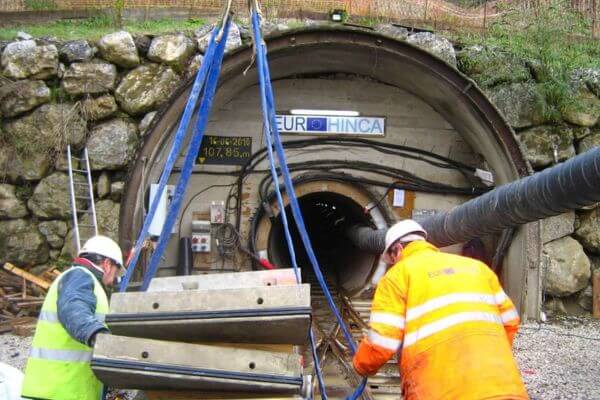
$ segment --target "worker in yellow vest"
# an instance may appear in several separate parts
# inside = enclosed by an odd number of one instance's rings
[[[355,370],[362,376],[372,375],[397,354],[405,400],[479,400],[483,399],[526,400],[528,396],[512,353],[512,344],[519,325],[519,316],[513,304],[500,286],[497,276],[483,263],[475,259],[442,252],[426,240],[427,234],[419,224],[411,220],[404,220],[391,227],[386,234],[386,247],[382,256],[383,260],[392,266],[378,284],[372,305],[368,335],[362,341],[353,361]]]
[[[123,275],[124,270],[122,253],[118,244],[108,237],[98,235],[89,239],[81,249],[71,268],[61,274],[50,287],[41,310],[32,344],[31,353],[27,362],[22,390],[22,398],[29,399],[68,400],[98,400],[104,396],[102,383],[96,378],[91,368],[92,349],[97,335],[108,331],[104,321],[109,308],[106,288],[112,286],[118,277]]]

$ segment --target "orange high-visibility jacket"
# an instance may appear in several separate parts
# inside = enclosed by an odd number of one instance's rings
[[[501,287],[495,274],[484,264],[474,259],[441,252],[434,246],[424,241],[410,242],[403,251],[401,260],[390,269],[378,284],[372,306],[368,336],[363,339],[353,361],[355,369],[362,375],[372,375],[398,352],[404,400],[529,399],[512,352],[512,343],[519,324],[519,316],[513,304]]]

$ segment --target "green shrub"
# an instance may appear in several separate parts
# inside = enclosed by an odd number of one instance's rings
[[[560,120],[562,111],[574,105],[576,91],[571,81],[573,70],[580,68],[600,68],[600,46],[597,40],[592,39],[590,22],[572,9],[566,0],[552,0],[548,6],[542,8],[528,9],[517,8],[507,9],[502,17],[492,23],[485,37],[463,33],[459,39],[466,44],[481,44],[492,49],[497,48],[522,59],[528,62],[536,79],[540,84],[540,89],[547,103],[545,118],[555,121]]]
[[[24,0],[25,6],[27,10],[39,11],[37,10],[53,10],[57,9],[57,6],[54,0]]]
[[[114,0],[113,7],[114,14],[115,18],[115,26],[120,29],[124,28],[123,27],[123,14],[125,6],[125,0]]]

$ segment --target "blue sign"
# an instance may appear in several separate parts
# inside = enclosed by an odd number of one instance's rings
[[[327,118],[323,117],[308,117],[307,120],[307,130],[310,131],[315,131],[326,132],[327,130]]]
[[[282,133],[315,134],[320,135],[342,135],[365,136],[384,136],[385,132],[385,117],[340,116],[291,115],[280,114],[276,116],[278,131]]]

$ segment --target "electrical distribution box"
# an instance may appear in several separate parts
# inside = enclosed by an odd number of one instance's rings
[[[166,219],[169,203],[170,205],[173,195],[174,189],[174,185],[166,185],[164,190],[161,196],[149,230],[150,235],[156,236],[160,236],[164,224]],[[151,184],[150,191],[148,209],[149,209],[158,193],[158,184]],[[175,231],[177,224],[175,224],[172,233]]]
[[[192,251],[199,253],[209,253],[211,250],[211,222],[204,220],[192,220]]]
[[[210,222],[213,224],[223,224],[224,222],[225,208],[224,201],[213,201],[211,202],[210,211]]]

